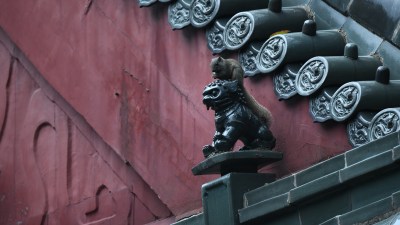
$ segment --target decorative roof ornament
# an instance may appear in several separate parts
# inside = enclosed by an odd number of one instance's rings
[[[190,25],[189,13],[189,8],[192,1],[193,0],[178,0],[174,3],[169,5],[168,10],[168,19],[169,23],[173,29],[181,29],[189,25]]]
[[[277,96],[279,100],[288,99],[293,96],[297,94],[296,88],[295,85],[295,79],[298,71],[302,65],[299,63],[296,63],[292,64],[287,64],[281,69],[275,72],[273,77],[274,89],[275,93]]]
[[[370,80],[374,80],[376,69],[383,64],[376,57],[370,56],[358,56],[357,49],[357,45],[350,43],[345,45],[344,56],[332,56],[320,57],[320,56],[309,59],[299,70],[295,83],[298,93],[303,96],[308,96],[312,94],[322,87],[333,86],[339,86],[347,82],[353,81]]]
[[[207,28],[206,33],[207,43],[208,47],[212,52],[214,54],[220,53],[226,49],[223,40],[223,34],[225,27],[225,26],[228,21],[228,19],[217,19],[211,27]]]
[[[247,1],[239,0],[194,0],[190,7],[190,21],[193,26],[198,28],[205,27],[217,19],[224,18],[228,18],[237,13],[243,11],[253,10],[267,7],[269,1],[267,0],[259,1],[261,0],[245,0]]]
[[[343,49],[345,45],[345,40],[341,33],[337,30],[327,30],[317,31],[315,21],[311,20],[306,20],[303,25],[302,32],[298,32],[275,35],[271,37],[265,42],[257,56],[257,65],[260,71],[265,73],[269,73],[277,69],[282,65],[287,63],[304,62],[313,57],[318,56],[330,56],[343,55]],[[325,44],[329,42],[329,46]]]
[[[237,13],[228,22],[225,28],[224,35],[224,42],[228,50],[236,50],[244,46],[248,41],[263,41],[273,34],[283,30],[288,30],[292,32],[301,31],[304,19],[305,21],[310,17],[304,7],[286,7],[282,8],[282,0],[269,0],[268,9],[262,9]]]
[[[331,114],[331,104],[332,96],[338,88],[324,88],[319,94],[314,97],[310,98],[309,106],[309,110],[310,114],[314,121],[315,122],[324,122],[330,119],[332,119]]]
[[[240,49],[238,56],[239,61],[244,71],[244,75],[247,77],[249,76],[253,76],[259,73],[260,72],[257,67],[256,62],[256,57],[263,43],[261,42],[255,42],[251,43],[245,48]]]
[[[349,119],[355,112],[364,111],[378,111],[386,108],[397,107],[400,105],[400,100],[398,97],[398,93],[400,93],[400,80],[396,80],[390,81],[390,77],[389,68],[380,65],[376,72],[376,77],[375,81],[368,81],[350,82],[343,85],[336,91],[332,98],[332,118],[336,121],[343,121]]]
[[[206,26],[207,24],[211,22],[216,15],[220,6],[220,0],[194,0],[191,5],[190,8],[190,21],[193,26],[198,28]]]
[[[368,130],[368,137],[370,141],[373,141],[383,137],[389,134],[396,132],[400,130],[400,108],[388,108],[381,111],[377,114],[375,115],[370,124]]]
[[[146,7],[151,5],[157,2],[157,0],[138,0],[140,8],[141,7]]]
[[[349,141],[350,144],[354,147],[358,147],[367,143],[371,141],[370,140],[368,136],[368,128],[370,124],[372,119],[376,114],[377,113],[371,112],[362,112],[357,114],[357,116],[352,119],[347,125],[347,129],[346,129]]]

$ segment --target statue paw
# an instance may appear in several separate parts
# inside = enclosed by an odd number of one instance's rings
[[[202,149],[204,157],[207,158],[216,151],[214,147],[210,145],[206,145],[203,147],[203,151]]]

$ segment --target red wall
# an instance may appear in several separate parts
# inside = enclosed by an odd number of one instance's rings
[[[57,1],[43,0],[31,1],[15,0],[0,2],[0,26],[25,55],[15,55],[11,45],[3,35],[1,66],[0,119],[5,118],[0,135],[0,197],[5,196],[6,201],[0,201],[1,220],[6,217],[16,221],[19,217],[39,221],[45,211],[57,214],[53,219],[67,218],[76,213],[76,220],[86,223],[91,215],[98,199],[106,201],[103,215],[117,214],[129,221],[137,215],[145,221],[168,217],[170,212],[176,216],[201,207],[200,185],[215,177],[194,177],[189,170],[202,159],[201,147],[210,142],[214,132],[212,111],[206,111],[201,101],[201,93],[205,85],[211,81],[208,65],[212,56],[206,46],[204,30],[187,29],[173,32],[168,25],[166,5],[158,4],[149,8],[139,8],[137,2],[132,0],[119,0]],[[308,114],[308,99],[297,98],[279,103],[273,92],[272,79],[267,77],[255,81],[246,80],[246,85],[259,101],[270,109],[275,118],[272,130],[277,138],[277,151],[284,151],[284,160],[269,168],[280,176],[292,173],[350,148],[347,142],[343,124],[314,124]],[[12,73],[8,73],[11,55],[15,57]],[[83,199],[92,199],[92,203],[83,203]],[[21,213],[25,206],[29,208],[28,213]],[[34,190],[36,195],[23,194]]]

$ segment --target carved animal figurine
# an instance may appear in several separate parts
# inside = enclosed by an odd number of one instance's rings
[[[243,84],[244,72],[240,65],[238,61],[233,59],[225,59],[221,57],[212,58],[210,66],[212,71],[212,76],[214,79],[227,80],[237,80],[240,86],[243,91],[247,106],[265,123],[266,123],[269,128],[272,122],[272,116],[269,110],[257,102],[252,95],[248,93]]]
[[[244,144],[244,147],[239,150],[258,149],[272,149],[275,145],[275,139],[268,127],[260,118],[255,115],[245,103],[245,97],[241,86],[237,80],[227,81],[229,80],[215,80],[215,81],[207,85],[203,92],[203,102],[209,110],[209,108],[215,111],[215,123],[216,131],[211,145],[207,145],[203,147],[203,153],[206,158],[211,155],[229,151],[231,151],[237,140],[241,140]]]

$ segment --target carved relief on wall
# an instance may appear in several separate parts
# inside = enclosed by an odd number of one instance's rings
[[[2,136],[2,132],[4,128],[4,124],[6,119],[6,115],[8,103],[8,99],[7,95],[8,91],[9,77],[12,71],[14,61],[5,50],[3,44],[2,46],[0,42],[0,47],[3,51],[0,50],[0,52],[5,52],[2,54],[0,54],[0,141]]]
[[[4,138],[0,139],[0,151],[6,154],[0,154],[0,163],[1,177],[6,179],[0,179],[0,198],[1,202],[0,207],[0,224],[14,224],[19,223],[38,224],[146,224],[158,218],[164,218],[170,215],[169,211],[133,169],[125,164],[100,138],[95,138],[97,134],[92,129],[86,129],[87,124],[82,124],[77,120],[68,116],[63,108],[55,100],[48,97],[47,93],[54,89],[39,86],[31,75],[19,61],[15,60],[12,70],[6,69],[8,74],[0,73],[0,81],[9,80],[6,91],[1,90],[2,115],[5,119]],[[0,47],[0,58],[4,52]],[[8,102],[9,106],[5,108],[4,102]],[[50,96],[58,96],[55,92]],[[10,65],[10,59],[6,64]]]

